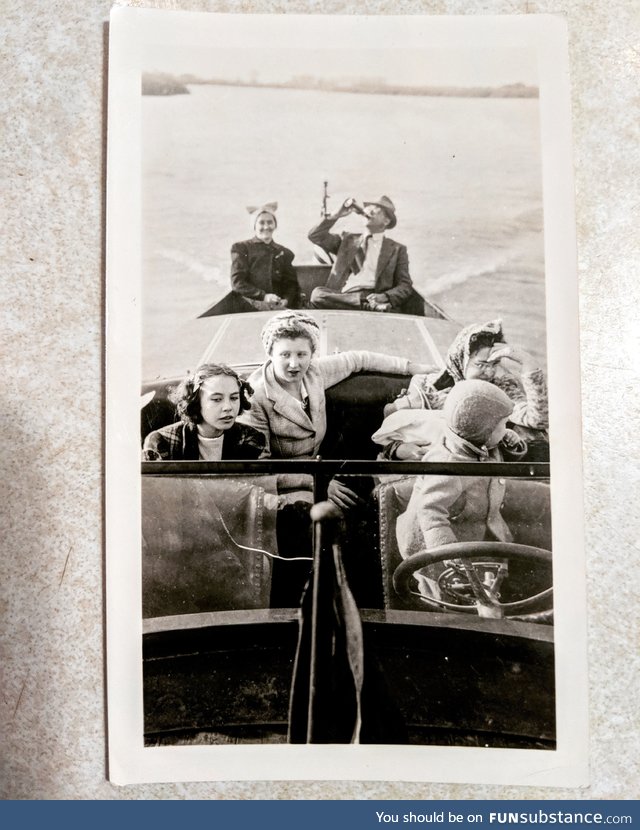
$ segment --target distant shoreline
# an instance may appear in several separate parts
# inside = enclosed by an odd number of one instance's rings
[[[186,85],[172,76],[162,73],[143,73],[141,80],[141,95],[158,95],[162,96],[182,94],[190,94]]]
[[[204,79],[189,75],[174,77],[159,73],[143,73],[142,86],[142,94],[153,95],[184,94],[189,92],[188,86],[205,85],[275,89],[287,89],[358,94],[419,96],[430,97],[499,98],[538,98],[539,88],[519,83],[496,87],[412,86],[389,84],[379,79],[375,81],[360,80],[335,82],[307,77],[298,77],[282,82],[267,82],[221,79]]]

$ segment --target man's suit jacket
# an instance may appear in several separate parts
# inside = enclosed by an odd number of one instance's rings
[[[412,294],[412,281],[410,276],[407,247],[385,236],[382,243],[376,271],[375,293],[385,293],[394,309],[400,306]],[[326,287],[341,292],[348,279],[362,235],[361,234],[345,233],[341,235],[330,233],[330,229],[336,220],[324,219],[310,231],[308,237],[310,241],[328,252],[337,255]]]

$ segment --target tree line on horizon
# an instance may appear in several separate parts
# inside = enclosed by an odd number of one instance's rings
[[[177,76],[161,72],[143,72],[142,77],[142,95],[162,95],[189,94],[189,85],[215,85],[268,88],[305,89],[309,90],[367,94],[412,95],[436,97],[449,96],[453,97],[534,98],[539,96],[538,87],[519,83],[496,86],[461,87],[455,86],[425,86],[389,84],[383,78],[367,79],[363,78],[334,80],[319,78],[309,75],[300,75],[283,82],[261,82],[256,79],[224,79],[216,78],[204,79],[191,74],[184,74]]]

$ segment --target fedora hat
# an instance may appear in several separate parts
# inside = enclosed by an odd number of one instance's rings
[[[363,206],[375,205],[385,210],[390,220],[388,227],[390,230],[395,226],[397,222],[394,203],[386,196],[382,195],[378,201],[365,201]]]

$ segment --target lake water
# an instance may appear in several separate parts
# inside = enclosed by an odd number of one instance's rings
[[[309,229],[320,219],[323,180],[329,180],[330,209],[336,209],[345,197],[354,196],[360,201],[390,195],[396,206],[399,224],[388,235],[408,246],[412,278],[419,291],[437,302],[462,324],[502,317],[506,334],[545,361],[545,303],[541,163],[537,99],[433,98],[215,86],[192,86],[189,95],[142,98],[143,136],[143,378],[193,368],[196,358],[182,334],[185,322],[194,318],[228,290],[231,243],[251,236],[245,205],[279,201],[277,240],[294,251],[298,263],[313,261],[313,246],[306,240]],[[362,221],[353,216],[337,225],[337,230],[360,230]]]

